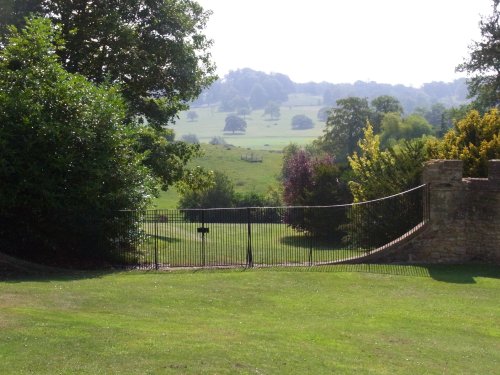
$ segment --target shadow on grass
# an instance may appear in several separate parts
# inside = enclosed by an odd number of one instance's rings
[[[264,272],[268,271],[275,272],[352,272],[417,277],[429,277],[437,281],[456,284],[475,284],[478,277],[500,279],[500,266],[490,265],[414,265],[392,264],[353,264],[310,266],[276,266],[257,268],[234,267],[222,268],[182,268],[178,269],[172,268],[167,271],[162,270],[158,271],[145,269],[131,270],[123,268],[113,268],[98,270],[81,270],[48,268],[44,269],[28,269],[0,262],[0,282],[14,283],[29,282],[39,282],[68,281],[99,278],[121,272],[140,273],[150,272],[154,274],[163,273],[195,273],[206,272],[210,273],[231,272]]]
[[[450,265],[446,266],[429,266],[429,273],[432,278],[438,281],[460,284],[471,284],[476,283],[475,278],[477,277],[492,278],[500,279],[500,266],[490,265]]]
[[[62,269],[58,271],[35,271],[12,269],[5,270],[5,267],[0,267],[0,283],[44,282],[61,281],[71,281],[78,280],[100,278],[115,273],[124,271],[122,270],[115,269],[103,270],[64,270]]]
[[[401,276],[424,277],[430,277],[437,281],[459,284],[476,284],[475,277],[495,278],[500,279],[500,266],[490,265],[481,265],[477,264],[471,265],[415,265],[393,264],[345,264],[343,265],[329,265],[321,266],[303,267],[302,271],[315,272],[361,272]],[[284,266],[282,270],[287,270]],[[294,268],[299,270],[299,267]]]
[[[90,269],[64,268],[44,265],[27,261],[0,253],[0,282],[5,282],[16,283],[29,281],[30,282],[48,282],[57,280],[60,281],[69,281],[74,280],[99,278],[111,274],[125,271],[127,268],[114,268],[110,267],[99,269],[96,268]]]

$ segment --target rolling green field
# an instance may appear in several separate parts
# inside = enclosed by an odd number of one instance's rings
[[[199,116],[196,121],[189,121],[185,112],[180,113],[180,118],[173,127],[179,140],[183,134],[196,134],[201,143],[207,143],[215,136],[222,136],[228,143],[236,146],[258,150],[281,150],[291,142],[303,145],[311,142],[322,134],[325,125],[317,119],[317,112],[321,107],[316,105],[302,106],[281,106],[281,117],[277,120],[271,120],[263,114],[264,110],[256,110],[246,117],[247,125],[246,135],[233,135],[229,133],[224,134],[225,119],[228,113],[217,111],[217,106],[192,108]],[[305,114],[313,120],[315,128],[306,130],[291,130],[291,123],[292,117],[298,114]]]
[[[249,192],[254,191],[260,193],[265,193],[269,186],[276,183],[276,179],[280,172],[282,163],[282,154],[274,151],[259,151],[238,147],[228,147],[203,144],[204,156],[194,159],[190,164],[191,167],[198,165],[210,170],[217,170],[223,172],[229,176],[235,186],[236,192]],[[169,191],[160,193],[161,195],[154,203],[156,208],[176,208],[179,195],[173,186]],[[262,159],[262,163],[252,163],[241,160],[241,155],[251,155],[252,153]]]
[[[217,105],[208,107],[192,108],[199,116],[197,120],[191,122],[187,117],[187,111],[180,114],[176,124],[172,126],[178,139],[187,134],[195,134],[201,143],[204,150],[204,156],[191,161],[191,166],[200,165],[208,169],[222,171],[234,182],[236,192],[252,192],[265,193],[270,185],[276,184],[276,177],[280,171],[282,160],[281,150],[292,142],[303,146],[310,143],[322,135],[325,124],[317,119],[317,113],[320,107],[321,98],[307,95],[297,95],[289,95],[289,100],[281,106],[281,117],[274,121],[263,115],[264,110],[255,110],[249,115],[245,117],[248,124],[246,134],[241,135],[222,132],[228,112],[217,112]],[[154,201],[154,208],[176,208],[179,196],[176,190],[172,187],[168,192],[162,192],[160,197]],[[292,117],[298,114],[305,114],[313,120],[315,128],[307,130],[291,130],[291,123]],[[228,144],[235,147],[224,147],[212,146],[207,143],[215,136],[222,136]],[[263,163],[249,163],[240,160],[242,155],[252,153],[263,158]]]
[[[141,272],[95,273],[76,273],[56,276],[15,278],[0,281],[0,374],[352,374],[496,374],[500,366],[500,270],[496,267],[344,266],[295,270],[283,269],[215,271],[186,271],[170,273]]]

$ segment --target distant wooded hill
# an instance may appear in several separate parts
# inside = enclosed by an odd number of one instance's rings
[[[217,104],[220,111],[227,112],[244,112],[249,109],[263,109],[270,101],[285,105],[301,106],[301,102],[289,101],[289,94],[302,94],[309,97],[308,102],[303,105],[335,106],[336,100],[352,96],[361,97],[371,99],[384,95],[389,95],[398,99],[404,108],[405,113],[411,113],[417,108],[429,108],[436,103],[440,103],[447,107],[457,106],[467,102],[467,89],[465,78],[459,79],[452,82],[433,82],[424,84],[421,88],[408,87],[400,84],[395,85],[358,81],[352,84],[346,83],[337,84],[325,82],[295,83],[286,75],[279,73],[269,74],[247,68],[229,72],[225,77],[215,82],[212,86],[204,91],[191,106],[213,105]]]

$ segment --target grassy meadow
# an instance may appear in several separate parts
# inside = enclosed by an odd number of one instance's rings
[[[269,186],[276,183],[276,179],[280,172],[282,163],[282,153],[275,151],[255,150],[239,147],[228,147],[203,144],[202,147],[204,155],[191,161],[190,166],[200,165],[207,169],[216,170],[223,172],[229,176],[235,186],[236,192],[249,192],[254,191],[260,193],[265,193]],[[161,193],[160,197],[154,201],[155,207],[159,209],[172,208],[176,208],[179,196],[174,186],[169,191]],[[262,163],[253,163],[241,160],[241,155],[252,155],[262,158]]]
[[[282,105],[280,110],[281,114],[280,118],[272,121],[268,116],[264,116],[264,110],[256,110],[244,117],[247,123],[247,129],[245,134],[235,135],[223,132],[227,112],[217,112],[217,106],[191,108],[200,116],[194,122],[187,119],[187,112],[182,112],[173,127],[178,138],[186,134],[196,134],[201,143],[207,143],[215,136],[222,136],[231,145],[258,150],[281,150],[291,142],[303,145],[309,143],[321,135],[325,124],[317,119],[317,114],[321,106],[308,103],[311,99],[299,97],[291,97],[287,105]],[[299,114],[308,115],[314,122],[314,128],[306,130],[292,130],[291,125],[292,117]]]
[[[204,152],[204,156],[191,161],[191,166],[200,165],[208,169],[221,171],[228,175],[233,182],[237,192],[252,192],[265,193],[270,185],[274,184],[281,168],[282,158],[281,150],[291,143],[306,145],[322,135],[325,124],[317,119],[317,114],[320,108],[321,97],[299,94],[289,95],[289,100],[281,106],[281,117],[276,120],[270,120],[268,116],[264,116],[264,110],[256,110],[244,118],[247,122],[247,130],[245,134],[223,133],[227,112],[218,112],[217,106],[191,108],[199,115],[195,121],[190,121],[187,117],[187,111],[180,113],[179,118],[172,127],[175,131],[177,139],[181,139],[182,135],[195,134],[202,145]],[[154,208],[176,208],[179,196],[176,190],[172,187],[168,192],[162,192],[160,197],[154,201]],[[291,130],[292,117],[299,114],[304,114],[310,117],[315,125],[313,129],[303,130]],[[213,146],[207,143],[215,136],[223,137],[231,147]],[[240,160],[242,155],[252,155],[263,158],[263,163],[251,163]]]
[[[86,273],[5,279],[0,284],[0,374],[353,374],[496,374],[500,367],[500,269],[493,267],[455,267],[379,266],[372,265],[317,268],[213,271],[185,271],[169,273],[144,272]]]

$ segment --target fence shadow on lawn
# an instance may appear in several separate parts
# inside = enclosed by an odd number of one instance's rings
[[[349,264],[314,266],[276,266],[257,268],[234,267],[230,268],[203,268],[179,269],[166,271],[146,270],[133,270],[125,271],[121,269],[87,270],[76,270],[46,267],[45,270],[37,265],[36,269],[29,269],[23,261],[21,267],[13,264],[0,261],[0,283],[5,282],[9,283],[67,281],[99,278],[118,273],[126,272],[144,274],[167,274],[191,273],[254,272],[289,272],[296,273],[319,272],[329,273],[342,272],[354,272],[372,274],[380,274],[396,276],[421,277],[429,277],[437,281],[455,284],[476,284],[476,277],[500,279],[500,266],[475,264],[467,265],[421,265],[415,264],[411,265],[399,264]]]

